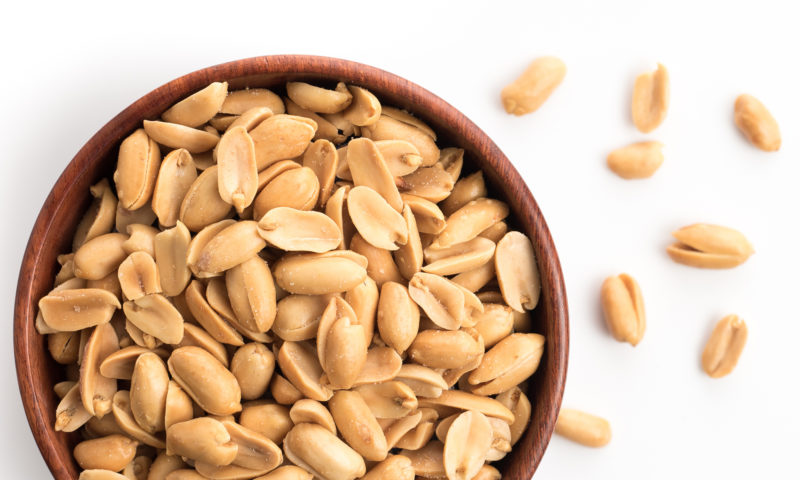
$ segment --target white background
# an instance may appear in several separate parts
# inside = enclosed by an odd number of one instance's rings
[[[571,356],[564,404],[598,414],[612,422],[613,439],[607,448],[593,450],[553,437],[536,479],[795,478],[800,423],[797,342],[800,332],[797,304],[800,251],[798,219],[800,164],[800,87],[798,7],[796,2],[607,1],[559,2],[338,2],[190,2],[180,5],[165,1],[97,4],[17,2],[4,6],[0,39],[4,69],[0,139],[3,274],[0,280],[0,305],[7,318],[0,379],[0,461],[4,478],[47,478],[49,474],[40,457],[22,411],[13,366],[11,314],[19,264],[33,221],[52,184],[81,145],[115,114],[152,89],[189,71],[230,60],[264,54],[305,53],[342,57],[381,67],[426,87],[465,113],[491,136],[523,174],[547,218],[561,257],[571,306]],[[757,253],[741,268],[723,271],[703,271],[673,264],[664,253],[672,230],[692,222],[712,222],[740,229],[753,242]],[[604,277],[625,271],[631,273],[642,286],[648,315],[647,333],[637,348],[613,341],[603,325],[597,296]],[[535,56],[557,54],[569,65],[565,81],[540,110],[521,119],[504,114],[498,94]],[[729,312],[745,317],[751,334],[737,370],[727,378],[715,381],[703,375],[698,361],[712,324]],[[637,133],[628,115],[634,76],[661,61],[670,71],[673,98],[665,123],[650,135]],[[781,126],[784,143],[779,153],[762,153],[745,142],[732,123],[732,101],[745,91],[765,102]],[[666,160],[653,179],[625,182],[607,171],[604,157],[612,149],[644,138],[664,141]]]

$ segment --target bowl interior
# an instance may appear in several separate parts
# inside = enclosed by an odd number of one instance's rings
[[[491,195],[508,203],[515,217],[510,226],[527,234],[532,240],[541,276],[542,294],[538,307],[532,312],[534,331],[545,335],[547,340],[540,367],[529,382],[528,395],[532,404],[531,424],[511,453],[499,465],[505,479],[527,480],[534,472],[550,439],[562,397],[567,364],[568,332],[566,296],[558,257],[543,216],[525,183],[498,147],[472,122],[450,105],[426,90],[406,80],[381,70],[354,62],[324,57],[287,55],[250,58],[203,69],[174,80],[141,98],[106,124],[78,153],[58,180],[45,202],[34,226],[20,270],[14,320],[15,357],[19,384],[25,410],[35,438],[54,477],[60,480],[77,478],[78,469],[70,452],[80,436],[53,431],[55,408],[59,402],[51,387],[64,378],[64,369],[51,359],[44,339],[34,328],[38,299],[51,289],[57,265],[56,256],[69,251],[74,230],[89,204],[89,186],[112,173],[120,141],[141,125],[142,119],[155,119],[173,103],[215,81],[228,81],[230,90],[248,87],[268,87],[281,94],[286,81],[301,80],[331,86],[339,80],[369,88],[385,104],[404,108],[428,123],[439,135],[439,147],[456,146],[465,149],[465,173],[482,168]]]

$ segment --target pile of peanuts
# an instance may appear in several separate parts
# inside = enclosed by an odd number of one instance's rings
[[[66,380],[57,384],[56,430],[81,434],[73,455],[83,470],[80,480],[174,480],[197,479],[322,480],[444,478],[451,480],[500,479],[500,472],[490,464],[507,455],[526,429],[532,411],[524,383],[537,370],[546,339],[532,332],[530,312],[537,304],[541,285],[530,238],[508,227],[509,206],[489,196],[480,170],[463,175],[464,150],[438,147],[436,132],[410,113],[383,105],[366,88],[340,83],[330,89],[299,82],[288,82],[284,99],[268,89],[229,90],[218,81],[174,105],[157,120],[147,120],[121,143],[113,183],[104,178],[90,188],[94,201],[77,227],[70,253],[59,256],[60,269],[51,292],[40,300],[36,325],[56,362],[66,366]]]

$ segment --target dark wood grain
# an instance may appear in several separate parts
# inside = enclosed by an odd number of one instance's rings
[[[14,348],[19,387],[27,417],[38,446],[54,477],[59,480],[77,479],[78,469],[70,454],[78,436],[55,432],[53,428],[57,399],[52,390],[53,384],[63,378],[63,370],[50,359],[44,340],[34,328],[38,299],[52,288],[57,255],[68,251],[74,230],[89,201],[88,186],[112,171],[120,140],[140,125],[143,119],[153,119],[175,102],[214,81],[228,81],[231,88],[254,87],[279,87],[288,80],[307,80],[319,82],[343,81],[364,86],[372,91],[385,103],[405,108],[426,121],[440,134],[439,146],[459,146],[466,150],[466,169],[483,169],[493,195],[507,200],[515,216],[514,226],[529,235],[533,242],[541,276],[542,294],[540,304],[533,313],[535,331],[545,335],[547,342],[541,365],[529,384],[529,396],[533,407],[531,425],[513,451],[499,464],[505,480],[528,480],[536,469],[551,437],[563,394],[568,352],[568,318],[566,294],[558,256],[544,218],[526,184],[504,154],[486,134],[456,109],[428,91],[402,78],[370,66],[344,60],[313,56],[283,55],[250,58],[202,69],[167,83],[138,100],[115,117],[91,138],[67,166],[48,196],[33,227],[20,270],[14,316]]]

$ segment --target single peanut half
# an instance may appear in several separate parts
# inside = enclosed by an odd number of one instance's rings
[[[611,152],[607,157],[607,164],[610,169],[619,176],[624,179],[642,179],[651,177],[661,166],[664,159],[662,151],[663,145],[661,142],[653,141],[646,141],[631,144],[617,149]]]
[[[563,61],[555,57],[547,56],[535,59],[516,80],[504,88],[501,94],[502,103],[507,113],[519,116],[536,111],[549,97],[555,89],[559,86],[566,74],[566,66]]]
[[[733,371],[745,345],[748,333],[746,323],[736,315],[728,315],[717,323],[704,349],[702,356],[702,366],[705,372],[712,378],[719,378],[727,375]]]
[[[608,277],[602,285],[601,294],[602,305],[607,326],[616,340],[630,343],[635,347],[643,337],[646,325],[646,320],[642,295],[637,282],[629,274],[619,274],[621,275]]]
[[[600,417],[577,410],[571,409],[561,409],[556,424],[555,429],[556,433],[568,439],[586,446],[593,447],[602,447],[609,443],[611,436],[611,430],[609,422]]]
[[[632,115],[634,124],[639,131],[647,133],[658,127],[663,121],[667,113],[670,94],[669,77],[667,69],[659,63],[655,71],[643,73],[636,78],[632,99]]]
[[[751,144],[764,151],[778,151],[781,145],[781,136],[779,127],[775,119],[767,109],[759,100],[752,96],[747,94],[742,94],[736,100],[734,106],[734,122],[739,129],[745,136]]]

